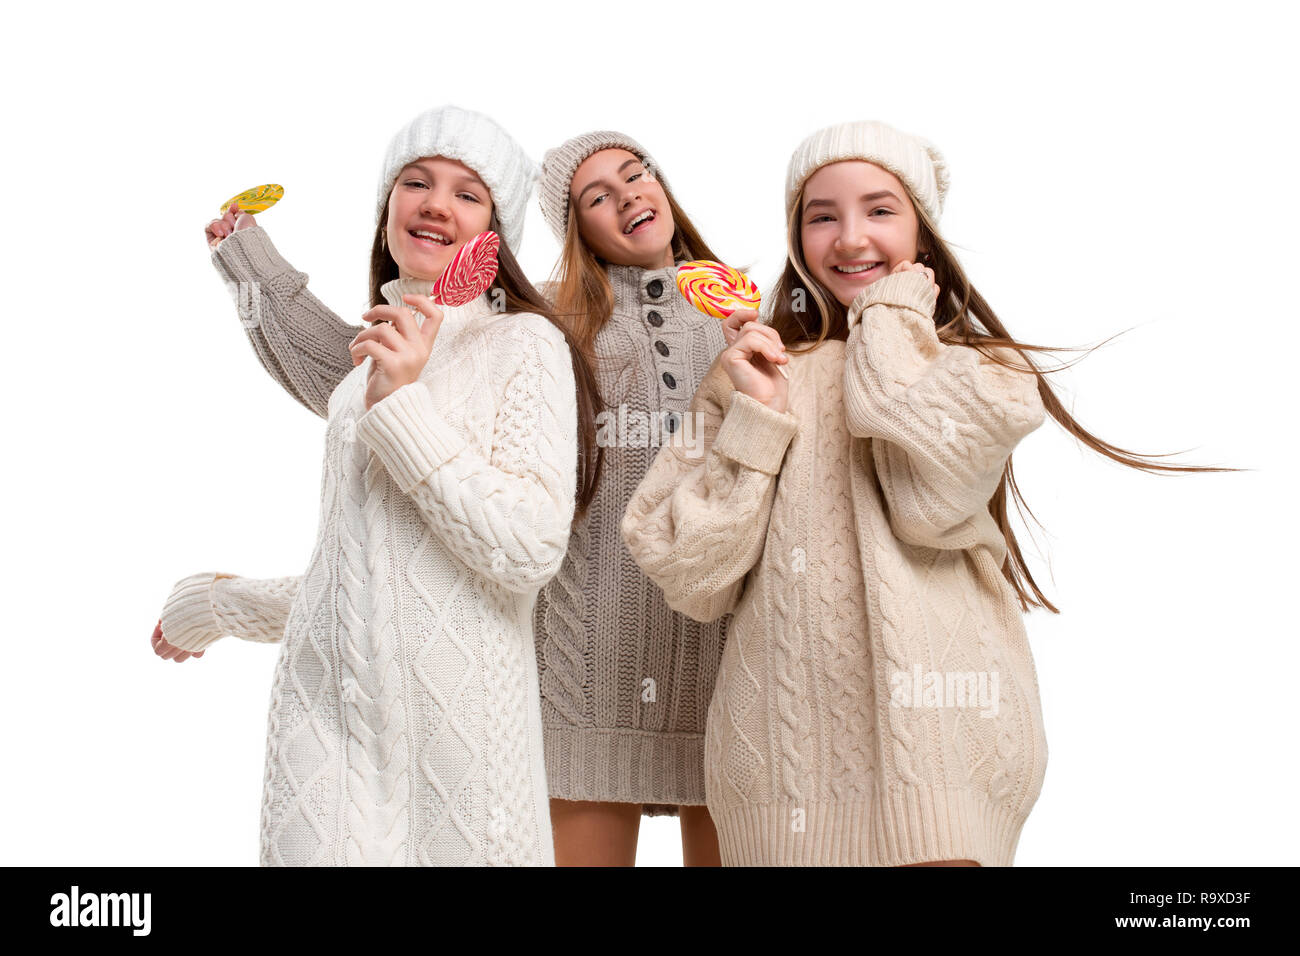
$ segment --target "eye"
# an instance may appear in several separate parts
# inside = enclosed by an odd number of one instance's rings
[[[873,210],[872,215],[875,215],[877,213],[883,213],[886,215],[894,215],[893,211],[885,207],[881,207]]]
[[[469,192],[463,192],[459,194],[460,198],[464,199],[477,204],[481,203],[480,198],[474,194]]]
[[[593,199],[589,205],[589,208],[593,208],[603,201],[607,196],[607,194],[600,194],[593,198]]]
[[[626,182],[630,183],[633,182],[640,178],[644,174],[640,173],[636,173],[629,177]]]
[[[421,188],[427,188],[427,185],[423,181],[417,180],[407,180],[403,185]]]
[[[834,218],[829,214],[822,214],[811,219],[808,224],[810,225],[825,221],[830,221]]]

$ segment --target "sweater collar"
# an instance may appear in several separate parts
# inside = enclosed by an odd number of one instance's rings
[[[443,315],[442,323],[439,327],[439,337],[445,336],[450,330],[462,327],[475,320],[480,319],[493,313],[488,292],[474,300],[458,307],[440,305]],[[435,280],[412,278],[397,278],[384,283],[380,290],[387,304],[398,307],[410,308],[402,299],[402,295],[419,295],[428,296],[432,290]],[[422,325],[424,316],[417,316],[417,322]]]
[[[662,312],[673,312],[681,297],[676,285],[676,265],[659,269],[646,269],[636,266],[606,264],[606,271],[615,297],[615,312],[621,314],[638,314],[643,308],[650,307]]]

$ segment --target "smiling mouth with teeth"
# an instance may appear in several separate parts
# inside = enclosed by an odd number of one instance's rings
[[[644,222],[652,221],[656,218],[655,213],[651,210],[647,210],[635,218],[624,230],[624,235],[629,235],[638,226]]]
[[[832,266],[833,271],[846,275],[855,275],[870,271],[883,264],[879,262],[853,266]]]
[[[436,233],[420,230],[410,230],[409,234],[418,239],[437,243],[443,245],[451,245],[451,240],[447,237]]]

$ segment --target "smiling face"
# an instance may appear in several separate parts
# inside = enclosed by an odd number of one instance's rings
[[[579,234],[592,253],[609,263],[653,269],[673,266],[672,243],[675,226],[665,191],[635,155],[625,149],[611,148],[594,152],[576,170],[570,185],[570,194]]]
[[[804,186],[799,228],[805,266],[811,275],[828,288],[841,304],[848,307],[863,289],[888,274],[900,261],[917,261],[919,220],[902,181],[886,170],[869,162],[855,160],[832,163],[814,172]]]
[[[399,172],[389,198],[386,234],[389,251],[398,266],[399,277],[435,280],[463,244],[489,227],[492,210],[490,191],[477,175],[462,163],[441,157],[414,160]]]

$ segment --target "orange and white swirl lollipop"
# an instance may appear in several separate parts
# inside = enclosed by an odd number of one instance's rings
[[[757,286],[744,274],[722,263],[709,260],[692,260],[679,265],[676,275],[676,282],[683,296],[700,312],[724,320],[740,309],[759,309],[761,296]],[[784,367],[776,366],[781,375],[788,379],[789,375]]]
[[[744,274],[722,263],[708,260],[692,260],[684,263],[677,268],[676,279],[678,287],[684,297],[699,311],[720,319],[725,319],[738,309],[758,309],[762,298],[755,284]]]

